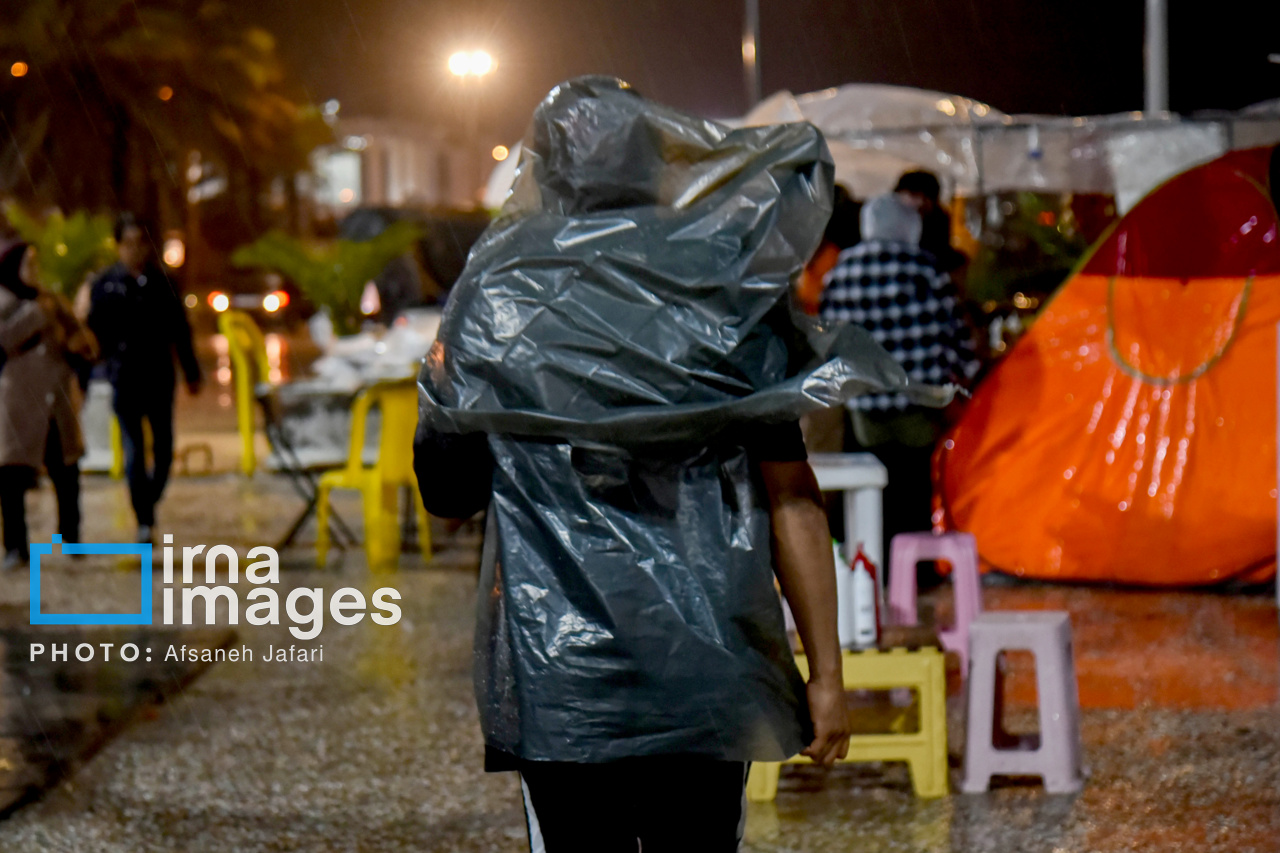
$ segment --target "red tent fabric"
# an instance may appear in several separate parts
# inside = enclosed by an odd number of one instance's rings
[[[1280,318],[1280,227],[1268,183],[1272,149],[1237,151],[1177,176],[1147,196],[1104,237],[1001,364],[993,371],[935,455],[935,517],[944,527],[974,532],[986,567],[1034,578],[1167,585],[1212,584],[1230,579],[1263,580],[1275,570],[1277,470],[1276,328]]]

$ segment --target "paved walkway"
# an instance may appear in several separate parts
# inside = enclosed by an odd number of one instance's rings
[[[471,643],[477,539],[470,530],[455,539],[437,530],[441,551],[430,565],[406,555],[399,572],[370,575],[357,552],[318,572],[305,548],[285,553],[281,587],[398,588],[404,615],[395,626],[329,624],[315,641],[299,641],[281,627],[236,626],[232,647],[254,650],[254,662],[219,663],[161,705],[148,705],[104,747],[40,800],[0,822],[0,851],[482,851],[492,853],[526,850],[515,777],[481,773],[482,746],[471,690]],[[1280,849],[1280,729],[1276,611],[1267,595],[1178,594],[1036,587],[988,589],[988,606],[1069,608],[1076,624],[1090,781],[1078,797],[1049,797],[1037,787],[1008,787],[984,796],[917,801],[901,766],[788,767],[776,803],[750,807],[748,851],[1013,851],[1101,853],[1124,850],[1273,851]],[[278,538],[298,505],[281,480],[220,477],[175,479],[161,512],[159,529],[185,544],[224,542],[242,549]],[[45,594],[48,610],[119,609],[137,598],[137,575],[109,560],[86,560],[51,572]],[[91,477],[86,480],[86,540],[108,541],[127,534],[131,521],[122,484]],[[323,662],[263,662],[268,647],[323,646]],[[0,576],[0,605],[26,606],[28,577],[24,571]],[[49,534],[51,498],[43,494],[32,504],[36,542]],[[1010,693],[1025,700],[1027,673],[1015,667]],[[959,716],[952,713],[953,753],[959,756]],[[15,708],[35,699],[18,694],[3,698]]]

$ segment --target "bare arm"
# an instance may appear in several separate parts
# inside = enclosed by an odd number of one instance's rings
[[[814,741],[803,754],[828,765],[847,754],[850,730],[844,692],[842,663],[837,630],[835,572],[826,517],[815,475],[807,461],[760,463],[760,467],[769,498],[775,552],[774,557],[775,572],[792,611],[809,663],[810,673],[807,692],[815,733]]]

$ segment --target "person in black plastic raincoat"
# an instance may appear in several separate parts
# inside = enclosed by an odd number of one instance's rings
[[[801,414],[868,390],[906,389],[906,375],[860,328],[807,336],[789,309],[789,285],[820,239],[831,209],[832,163],[820,134],[809,124],[732,130],[645,101],[619,80],[586,77],[557,87],[536,110],[511,194],[500,216],[477,244],[446,308],[439,336],[420,375],[421,415],[414,462],[426,507],[437,516],[463,517],[488,507],[476,641],[476,686],[489,770],[520,770],[534,850],[734,850],[740,841],[746,764],[805,754],[827,763],[846,753],[848,732],[836,628],[834,574],[825,516],[796,422]],[[811,666],[810,682],[801,681],[786,637],[774,576],[791,604]]]

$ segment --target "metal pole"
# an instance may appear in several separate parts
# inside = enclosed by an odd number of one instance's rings
[[[752,108],[761,100],[761,78],[758,57],[758,48],[760,36],[759,9],[759,0],[745,0],[745,13],[742,40],[742,53],[748,110]]]
[[[1146,0],[1145,51],[1145,82],[1144,113],[1149,115],[1169,111],[1167,14],[1167,0]]]
[[[481,149],[480,134],[480,123],[482,103],[483,84],[484,80],[483,76],[476,76],[471,88],[473,89],[468,116],[467,145],[470,150],[468,158],[471,174],[467,184],[469,206],[480,207],[481,205],[477,200],[484,182],[484,155]]]

